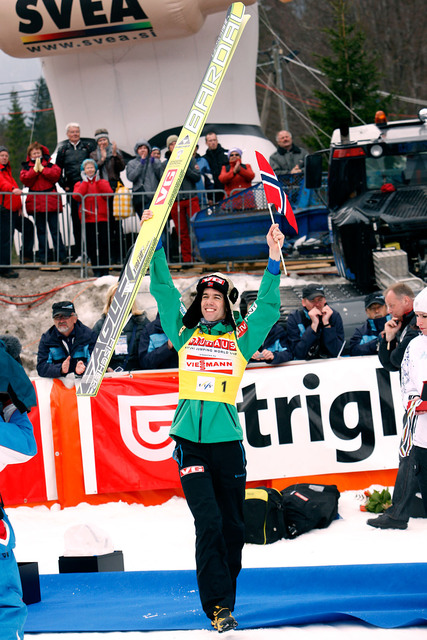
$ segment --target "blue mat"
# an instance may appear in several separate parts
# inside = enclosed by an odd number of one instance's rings
[[[413,564],[359,565],[312,567],[244,569],[238,578],[238,592],[235,612],[240,628],[257,628],[301,624],[309,624],[358,619],[382,628],[427,624],[427,563]],[[194,571],[158,571],[40,575],[42,602],[28,606],[28,617],[25,629],[26,633],[71,632],[150,631],[211,628],[201,608]]]

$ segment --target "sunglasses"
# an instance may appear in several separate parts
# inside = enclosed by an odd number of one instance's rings
[[[230,157],[236,157],[234,156],[240,157],[240,154],[236,153],[232,153],[231,152]]]

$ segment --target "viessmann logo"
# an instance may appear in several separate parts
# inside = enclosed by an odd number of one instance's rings
[[[226,358],[209,357],[189,354],[186,358],[185,363],[185,368],[188,370],[192,370],[204,372],[210,372],[231,375],[233,374],[233,361]]]
[[[123,441],[129,450],[138,457],[144,460],[156,462],[163,461],[171,458],[174,447],[174,441],[169,437],[169,432],[177,404],[178,397],[176,393],[147,396],[117,396],[118,405],[120,430]]]
[[[16,0],[16,13],[19,19],[19,31],[22,35],[21,41],[30,51],[34,50],[28,45],[38,45],[35,50],[78,47],[96,44],[108,44],[146,37],[155,36],[150,20],[139,4],[139,0],[81,0]],[[84,28],[71,29],[72,18],[76,18],[78,14],[81,18],[78,22],[84,21]],[[56,30],[52,32],[42,32],[45,28],[45,21],[54,23]],[[75,40],[82,40],[78,45]]]

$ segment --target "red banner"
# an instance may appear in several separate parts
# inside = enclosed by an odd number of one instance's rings
[[[178,487],[180,484],[176,462],[171,458],[175,444],[168,434],[178,399],[178,377],[159,373],[140,378],[134,377],[130,386],[128,379],[108,379],[104,381],[97,396],[91,399],[91,408],[94,460],[96,475],[97,493],[160,489]]]
[[[47,501],[45,474],[40,424],[40,415],[39,408],[35,406],[29,415],[34,431],[35,438],[37,443],[37,454],[27,462],[19,464],[12,464],[6,467],[0,474],[0,486],[4,503],[10,505],[40,502]]]

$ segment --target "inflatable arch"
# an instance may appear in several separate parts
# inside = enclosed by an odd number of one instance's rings
[[[106,127],[120,148],[132,154],[135,141],[142,136],[163,148],[167,136],[180,130],[207,66],[230,0],[1,0],[0,48],[8,54],[17,57],[40,57],[55,110],[59,140],[64,138],[66,124],[71,121],[79,121],[82,137],[92,137],[96,128]],[[258,16],[256,0],[246,0],[247,11],[251,16],[210,114],[206,128],[214,128],[224,148],[238,145],[244,151],[243,159],[256,169],[255,148],[268,156],[274,149],[273,144],[265,138],[261,130],[255,95],[255,77],[258,42]],[[204,153],[205,146],[203,137],[200,141],[200,152]]]

